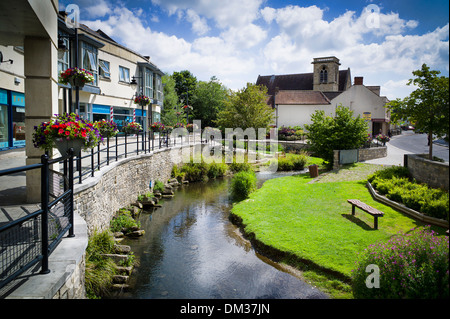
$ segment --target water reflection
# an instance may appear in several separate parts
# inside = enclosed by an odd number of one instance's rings
[[[325,298],[324,294],[292,275],[278,269],[263,257],[256,254],[249,243],[241,238],[239,231],[228,219],[231,204],[228,194],[229,178],[202,183],[196,183],[178,188],[174,198],[164,201],[161,208],[156,209],[152,214],[143,213],[140,217],[141,226],[146,232],[145,236],[126,242],[133,250],[140,263],[131,278],[131,290],[122,294],[120,298],[175,298],[186,299],[209,298]]]

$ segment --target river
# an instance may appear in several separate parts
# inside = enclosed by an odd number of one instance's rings
[[[137,239],[129,239],[123,244],[130,245],[139,263],[130,279],[131,289],[121,293],[119,298],[148,299],[230,299],[234,298],[245,299],[311,299],[328,298],[325,294],[303,281],[292,273],[288,273],[276,264],[255,252],[250,243],[241,236],[238,228],[229,221],[228,216],[232,204],[228,192],[230,177],[202,183],[193,183],[177,188],[174,198],[161,201],[162,206],[151,213],[145,212],[138,217],[142,227],[145,231],[145,235]],[[258,174],[259,186],[266,178],[273,178],[275,175]],[[287,175],[278,172],[276,176]]]

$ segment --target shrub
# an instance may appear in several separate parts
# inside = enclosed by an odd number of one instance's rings
[[[246,171],[242,171],[235,174],[232,179],[230,189],[231,187],[231,194],[234,199],[241,200],[247,198],[250,194],[252,192],[256,190],[256,183],[257,179],[254,172]]]
[[[445,236],[437,236],[434,231],[430,231],[429,226],[421,229],[416,229],[409,233],[394,237],[387,242],[382,242],[371,245],[360,255],[352,274],[352,290],[355,298],[449,298],[449,238]],[[365,285],[368,274],[365,269],[370,264],[379,266],[379,288],[369,288]]]
[[[213,162],[209,164],[207,175],[208,175],[208,178],[215,179],[213,178],[221,177],[225,175],[228,169],[228,167],[226,164],[222,163],[217,163]]]
[[[200,163],[194,163],[191,159],[191,163],[185,163],[181,169],[182,172],[185,173],[185,179],[191,182],[207,180],[208,174],[209,165],[202,160]]]
[[[177,165],[172,166],[171,177],[175,178],[179,181],[177,182],[182,182],[184,180],[185,176],[185,172],[182,172],[181,168]]]
[[[111,285],[113,276],[116,274],[116,267],[112,259],[104,257],[102,254],[113,253],[114,240],[110,231],[104,231],[99,234],[96,230],[93,235],[89,239],[86,251],[86,259],[85,282],[86,293],[88,298],[93,299],[99,298],[99,296],[106,295]]]
[[[140,223],[135,220],[131,215],[131,212],[126,210],[120,210],[117,216],[111,220],[110,224],[110,228],[112,232],[119,232],[121,231],[125,233],[131,232],[133,228],[138,228],[140,227]]]
[[[381,194],[392,200],[403,204],[407,207],[429,216],[449,220],[449,197],[448,192],[438,189],[429,188],[426,184],[419,184],[408,179],[409,173],[408,169],[403,167],[393,167],[378,171],[368,177],[369,181],[376,190]]]
[[[233,163],[230,163],[229,165],[229,169],[234,173],[245,171],[252,172],[253,170],[252,165],[246,162],[242,163],[237,163],[234,159]]]
[[[165,187],[164,183],[158,180],[156,180],[153,189],[154,192],[160,192],[164,191]]]

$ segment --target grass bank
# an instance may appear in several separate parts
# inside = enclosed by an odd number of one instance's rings
[[[407,232],[416,227],[424,225],[381,203],[374,201],[365,185],[366,176],[375,170],[383,167],[367,164],[357,164],[345,168],[337,172],[331,172],[313,181],[307,174],[269,180],[257,191],[251,194],[249,199],[233,205],[232,216],[241,222],[245,233],[262,249],[273,255],[278,255],[280,261],[293,265],[302,270],[306,280],[310,281],[333,297],[340,298],[351,298],[350,277],[357,258],[357,254],[375,242],[388,240],[400,232]],[[384,212],[384,217],[379,219],[379,230],[373,230],[373,216],[357,210],[356,216],[351,216],[351,205],[347,203],[347,199],[358,199]],[[437,230],[443,232],[442,228]]]

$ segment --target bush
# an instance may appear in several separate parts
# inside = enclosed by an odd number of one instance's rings
[[[210,178],[213,179],[219,177],[223,177],[226,173],[228,169],[228,167],[226,164],[222,163],[217,163],[213,162],[209,164],[207,175],[209,179]]]
[[[369,181],[376,190],[381,194],[392,200],[403,204],[407,207],[432,217],[449,220],[449,197],[448,192],[438,189],[429,188],[427,185],[412,182],[408,179],[409,173],[408,169],[403,167],[393,167],[378,171],[368,177]]]
[[[232,164],[231,162],[229,165],[230,170],[234,173],[240,172],[243,171],[252,172],[253,170],[252,165],[246,162],[242,163],[237,163],[234,159]]]
[[[191,182],[202,181],[207,180],[208,175],[209,165],[202,160],[200,163],[194,163],[191,159],[191,162],[189,163],[184,164],[181,170],[185,175],[185,179]]]
[[[160,192],[164,191],[165,187],[164,183],[158,180],[156,180],[153,189],[154,192]]]
[[[278,171],[282,171],[303,170],[305,166],[308,161],[308,157],[306,153],[303,152],[299,154],[292,154],[290,153],[286,154],[286,157],[279,157],[278,160]]]
[[[122,232],[126,233],[131,232],[133,228],[138,228],[140,227],[140,223],[135,220],[131,215],[131,212],[126,210],[120,210],[117,216],[111,220],[110,224],[110,228],[112,232]]]
[[[238,200],[246,199],[252,192],[256,190],[256,185],[257,179],[255,173],[251,171],[242,171],[235,174],[232,179],[230,188],[232,197]]]
[[[445,236],[438,236],[428,228],[416,229],[412,232],[394,237],[387,242],[382,242],[369,246],[360,256],[352,275],[352,290],[355,298],[449,298],[449,238]],[[379,269],[379,288],[368,288],[365,283],[369,274],[366,270],[367,265],[377,265]]]

